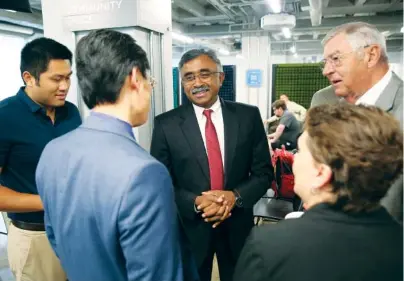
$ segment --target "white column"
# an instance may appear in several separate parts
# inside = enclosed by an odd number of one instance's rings
[[[236,67],[237,65],[237,89],[236,100],[239,102],[245,103],[257,106],[260,110],[261,115],[263,119],[268,118],[268,105],[271,100],[270,94],[272,86],[271,67],[270,63],[271,49],[269,35],[263,35],[247,34],[242,37],[242,58],[237,58]],[[247,87],[247,71],[250,69],[257,69],[262,71],[262,83],[260,87]]]
[[[65,45],[74,53],[77,41],[91,30],[103,28],[110,28],[124,32],[132,36],[148,55],[151,66],[151,74],[156,78],[158,83],[153,93],[153,100],[148,122],[142,126],[133,130],[141,146],[147,150],[149,149],[153,127],[153,121],[155,116],[173,107],[172,71],[171,4],[171,0],[47,0],[42,0],[44,32],[45,37],[52,38]],[[82,99],[78,96],[79,92],[77,78],[73,75],[68,100],[78,106],[83,117],[87,117],[89,112]],[[73,70],[75,73],[75,67],[73,63]]]
[[[55,0],[42,0],[41,3],[42,7],[42,11],[44,32],[44,36],[51,38],[63,44],[68,47],[70,51],[74,53],[75,47],[75,40],[73,32],[64,27],[62,17],[62,8],[61,1]],[[75,75],[72,75],[70,88],[67,100],[78,106],[78,93],[77,89],[78,85],[77,79]],[[75,72],[74,65],[72,70]]]
[[[76,44],[74,31],[83,30],[89,30],[99,28],[118,28],[136,26],[151,30],[157,30],[164,35],[164,44],[158,52],[162,52],[164,61],[164,70],[163,75],[156,75],[159,84],[164,86],[165,102],[164,109],[168,110],[173,107],[172,78],[172,58],[171,17],[171,0],[106,0],[102,1],[98,0],[42,0],[42,12],[43,18],[44,36],[51,38],[65,45],[74,53]],[[76,78],[73,74],[71,86],[67,100],[78,105],[78,87]],[[157,5],[160,9],[154,9]],[[82,30],[77,26],[83,26]],[[158,55],[155,59],[159,59]]]

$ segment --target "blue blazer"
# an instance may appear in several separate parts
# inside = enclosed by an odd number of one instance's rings
[[[49,143],[46,147],[39,162],[36,174],[38,190],[44,205],[46,230],[48,238],[62,265],[70,281],[183,281],[183,274],[177,216],[171,179],[165,167],[138,145],[129,124],[107,115],[92,113],[85,123],[77,129]]]

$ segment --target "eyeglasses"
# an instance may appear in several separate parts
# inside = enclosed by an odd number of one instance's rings
[[[155,78],[150,76],[148,79],[149,86],[150,85],[153,89],[157,84],[157,82]]]
[[[361,47],[359,48],[350,52],[345,53],[341,54],[335,54],[320,61],[320,68],[323,72],[326,66],[329,62],[333,68],[342,66],[343,60],[351,54],[358,51],[360,49],[369,47],[369,45],[365,45],[367,46]]]
[[[319,66],[322,72],[325,68],[326,67],[327,63],[330,63],[333,68],[341,66],[344,58],[345,58],[350,54],[354,52],[354,51],[351,52],[343,54],[336,54],[324,59],[321,62],[320,60]]]
[[[223,73],[221,72],[216,72],[206,71],[202,71],[202,72],[195,74],[196,73],[191,73],[184,76],[182,79],[185,84],[189,84],[193,83],[196,79],[197,77],[202,81],[206,82],[210,80],[214,74]]]

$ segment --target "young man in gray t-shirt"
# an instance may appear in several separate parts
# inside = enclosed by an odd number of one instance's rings
[[[276,100],[272,105],[275,115],[280,118],[279,124],[276,130],[273,134],[268,135],[268,139],[270,140],[272,149],[279,148],[283,145],[285,145],[286,149],[289,150],[295,149],[297,144],[297,139],[300,133],[301,129],[301,125],[294,115],[294,114],[288,111],[285,102],[281,100]]]

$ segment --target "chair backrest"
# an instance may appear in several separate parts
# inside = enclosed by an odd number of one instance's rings
[[[272,158],[272,162],[275,169],[275,184],[272,184],[272,188],[276,192],[276,197],[280,197],[289,199],[293,199],[295,195],[293,190],[294,184],[294,178],[292,168],[294,155],[283,147],[280,149],[275,149]]]

